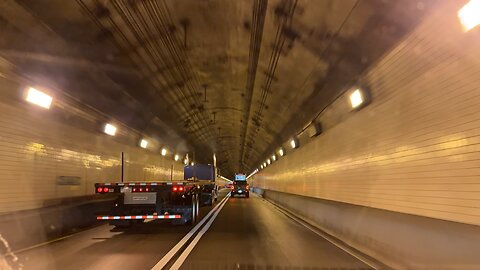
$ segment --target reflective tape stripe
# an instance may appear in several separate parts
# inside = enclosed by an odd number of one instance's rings
[[[177,219],[181,218],[181,215],[139,215],[135,216],[97,216],[97,220],[122,220],[141,219]]]

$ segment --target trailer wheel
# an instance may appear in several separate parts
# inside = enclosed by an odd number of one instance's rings
[[[196,195],[196,207],[195,216],[195,220],[197,220],[199,215],[200,201],[200,196],[198,195]]]
[[[211,194],[210,200],[208,205],[212,206],[214,205],[215,195],[215,191],[213,190],[212,189]]]
[[[190,224],[189,225],[197,223],[196,222],[197,213],[198,203],[197,196],[193,195],[191,200],[190,211],[188,211],[189,215],[186,221],[186,224]]]

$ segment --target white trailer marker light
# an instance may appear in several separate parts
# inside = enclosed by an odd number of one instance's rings
[[[271,160],[269,159],[266,160],[266,161],[269,166],[271,164]]]
[[[262,170],[264,168],[263,164],[261,164],[260,167]]]
[[[115,136],[117,129],[114,125],[107,123],[104,128],[104,133],[106,133],[106,134],[111,136]]]
[[[53,98],[45,93],[42,92],[34,88],[30,87],[27,92],[26,101],[46,109],[49,109],[51,105]]]
[[[148,141],[144,139],[143,139],[140,141],[140,147],[145,149],[146,147],[147,149]]]
[[[264,168],[268,167],[267,166],[267,163],[265,161],[263,164]]]
[[[463,30],[465,32],[467,32],[474,28],[480,24],[480,0],[471,0],[466,4],[459,10],[457,14],[461,24],[462,24]]]
[[[167,154],[167,149],[163,148],[161,150],[161,155],[164,156]]]
[[[352,109],[354,109],[358,107],[364,103],[364,96],[361,90],[359,89],[355,89],[350,95],[350,101]]]
[[[283,148],[281,148],[278,150],[278,154],[281,156],[284,156],[285,153]]]
[[[177,154],[175,154],[174,159],[176,161],[178,161],[180,158],[181,157]]]
[[[273,155],[271,156],[272,162],[275,161],[276,161],[276,155]]]

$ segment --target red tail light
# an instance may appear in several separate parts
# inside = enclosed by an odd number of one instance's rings
[[[109,193],[109,188],[108,187],[104,187],[103,190],[103,192],[107,193],[108,191]]]
[[[143,190],[143,188],[139,188],[139,192],[142,192]]]
[[[145,188],[145,191],[148,192],[149,190],[149,188]]]
[[[98,187],[97,189],[97,193],[101,193],[103,189],[101,188],[103,187]]]
[[[179,188],[178,186],[178,191],[183,191],[184,189],[183,185],[182,187],[181,185]]]
[[[173,191],[175,192],[179,189],[177,187],[173,187]]]
[[[136,192],[136,188],[133,188],[133,192]]]

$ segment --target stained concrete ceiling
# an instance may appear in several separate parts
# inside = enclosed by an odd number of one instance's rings
[[[54,83],[58,88],[81,101],[147,135],[161,138],[162,143],[177,151],[194,152],[200,161],[209,162],[215,152],[224,175],[230,176],[235,172],[249,173],[275,149],[298,131],[343,91],[357,81],[362,73],[388,50],[412,30],[432,7],[436,1],[390,0],[240,0],[236,1],[218,0],[71,0],[2,0],[0,4],[0,55],[15,64],[21,71],[40,82]]]

